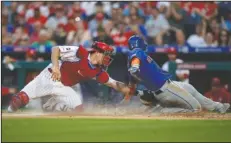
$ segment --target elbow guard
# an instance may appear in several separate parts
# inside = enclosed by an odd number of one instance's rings
[[[128,71],[129,71],[131,75],[136,74],[134,75],[138,75],[140,71],[139,67],[130,67]]]
[[[130,69],[128,70],[133,77],[139,81],[141,81],[141,80],[138,76],[140,72],[140,71],[139,67],[130,67],[132,68],[128,68]]]

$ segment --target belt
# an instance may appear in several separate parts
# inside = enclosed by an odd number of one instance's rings
[[[170,83],[171,81],[169,78],[165,83],[161,88],[162,89],[160,89],[156,91],[154,91],[155,95],[158,95],[162,93],[163,92],[163,88],[162,90],[163,86],[167,83]]]

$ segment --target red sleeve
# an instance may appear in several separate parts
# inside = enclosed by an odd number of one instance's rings
[[[96,76],[96,80],[100,83],[104,84],[104,83],[108,82],[109,78],[109,76],[107,72],[104,71],[100,73],[100,74]]]
[[[2,87],[2,96],[9,94],[9,88],[6,87]]]
[[[226,102],[231,103],[231,95],[228,91],[227,100],[228,101]]]
[[[206,95],[204,96],[208,98],[211,99],[211,95],[210,92],[207,92],[203,95]]]
[[[85,48],[84,50],[84,47],[80,45],[78,50],[77,51],[76,56],[80,58],[82,58],[87,57],[89,53],[88,52]]]
[[[222,89],[223,93],[222,91],[222,94],[224,98],[226,103],[230,103],[231,101],[230,102],[231,95],[226,89]]]
[[[227,100],[226,99],[227,103],[231,103],[231,95],[228,91],[226,96]]]
[[[34,19],[33,18],[29,18],[27,22],[28,24],[32,24],[34,21]]]
[[[41,16],[40,18],[40,22],[43,24],[45,24],[47,20],[48,19],[44,16]]]

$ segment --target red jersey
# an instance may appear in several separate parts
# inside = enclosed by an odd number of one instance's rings
[[[10,94],[9,89],[8,87],[2,87],[1,90],[2,88],[2,93],[1,91],[2,96],[4,96]]]
[[[222,88],[219,89],[215,91],[210,91],[206,93],[205,94],[206,97],[209,98],[214,101],[224,103],[230,103],[231,95],[226,89]]]
[[[77,26],[73,24],[69,23],[67,23],[64,27],[64,28],[67,33],[71,31],[77,31]]]
[[[33,17],[29,18],[28,20],[28,24],[33,24],[38,21],[43,25],[46,23],[47,19],[45,16],[41,15],[41,16],[37,18]]]
[[[60,67],[61,75],[61,82],[66,86],[72,86],[82,81],[90,80],[91,79],[95,79],[99,82],[101,83],[105,83],[109,80],[109,76],[107,72],[102,69],[102,68],[91,65],[90,61],[89,60],[89,52],[81,46],[80,47],[74,46],[59,46],[62,63]]]
[[[125,32],[122,34],[117,34],[111,35],[112,38],[114,42],[114,45],[119,46],[128,46],[128,40],[133,34],[133,32]]]

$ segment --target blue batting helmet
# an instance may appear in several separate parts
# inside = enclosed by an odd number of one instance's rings
[[[145,42],[140,36],[134,35],[135,36],[131,36],[128,41],[129,49],[132,50],[136,48],[143,49],[141,50],[146,50],[147,46],[146,40]]]

